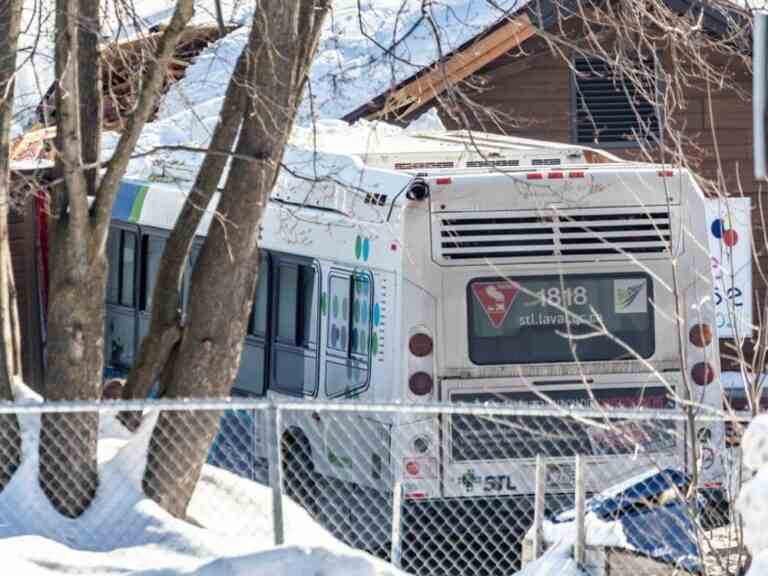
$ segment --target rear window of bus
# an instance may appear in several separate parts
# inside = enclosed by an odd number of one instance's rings
[[[649,357],[654,353],[653,284],[648,275],[639,273],[595,274],[532,276],[501,278],[478,278],[469,283],[467,290],[469,329],[469,354],[471,362],[481,365],[626,360]]]

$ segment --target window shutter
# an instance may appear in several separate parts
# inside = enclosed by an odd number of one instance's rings
[[[648,100],[633,82],[615,71],[610,64],[599,59],[578,57],[574,63],[575,75],[574,86],[575,92],[576,121],[575,138],[577,143],[589,145],[614,144],[618,143],[630,145],[639,141],[654,141],[659,137],[660,131],[659,115],[656,106]],[[656,88],[655,74],[651,74],[644,91],[651,94]],[[653,71],[654,63],[653,59],[647,59],[641,64]]]

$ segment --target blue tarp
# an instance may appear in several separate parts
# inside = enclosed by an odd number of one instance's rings
[[[687,571],[701,573],[703,569],[700,551],[692,518],[695,508],[701,506],[699,502],[692,504],[683,498],[691,479],[679,470],[665,469],[660,472],[641,478],[636,482],[617,490],[609,490],[588,500],[586,504],[586,513],[592,513],[603,521],[619,523],[631,550],[647,555],[659,561],[672,564]],[[556,524],[573,521],[576,513],[572,508],[553,515],[549,520]]]

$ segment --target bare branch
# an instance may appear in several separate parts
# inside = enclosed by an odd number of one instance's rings
[[[130,160],[131,153],[135,147],[141,134],[142,130],[160,97],[164,80],[178,40],[194,13],[194,0],[179,0],[170,23],[160,38],[154,59],[150,61],[144,75],[142,87],[136,107],[130,116],[99,186],[93,207],[94,239],[98,252],[105,246],[111,215],[112,206],[116,197],[120,181],[124,175]]]

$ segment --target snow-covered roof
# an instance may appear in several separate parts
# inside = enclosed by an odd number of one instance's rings
[[[339,118],[407,79],[525,6],[528,0],[443,0],[426,4],[421,0],[335,0],[321,37],[317,56],[311,69],[309,87],[298,112],[297,126],[306,128],[319,120]],[[248,40],[248,26],[243,26],[206,48],[186,70],[186,76],[172,87],[161,102],[157,120],[146,126],[140,141],[141,158],[131,163],[128,175],[140,178],[166,177],[170,174],[186,179],[192,178],[203,156],[199,153],[166,151],[171,147],[206,148],[220,109],[227,83],[239,54]],[[34,59],[23,66],[17,78],[17,109],[21,112],[20,120],[30,117],[29,110],[40,102],[40,96],[53,81],[50,39],[53,24],[50,12],[40,11],[41,0],[25,0],[25,25],[31,32],[37,25],[46,34],[27,34],[22,40],[21,60],[29,58],[34,45]],[[174,0],[132,0],[136,18],[132,20],[109,13],[105,19],[107,37],[124,39],[167,21],[171,17]],[[248,24],[253,5],[235,0],[223,0],[225,23]],[[195,24],[215,22],[214,0],[196,0]],[[105,154],[115,145],[115,137],[106,135]]]
[[[428,13],[439,31],[439,44],[434,36],[433,27],[422,13],[422,0],[360,0],[358,12],[358,0],[337,0],[323,30],[316,59],[311,70],[310,85],[299,111],[297,122],[299,128],[311,126],[319,120],[339,118],[369,99],[474,37],[512,10],[524,4],[528,0],[444,0],[430,5]],[[141,147],[144,151],[183,144],[189,147],[205,148],[217,119],[228,80],[232,73],[237,58],[247,41],[248,29],[242,27],[211,45],[199,55],[182,80],[171,87],[160,106],[157,120],[146,127],[141,139]],[[160,152],[134,161],[128,174],[140,178],[163,177],[192,178],[203,155],[189,152]],[[107,138],[107,147],[114,143]],[[243,13],[235,15],[242,20]]]

